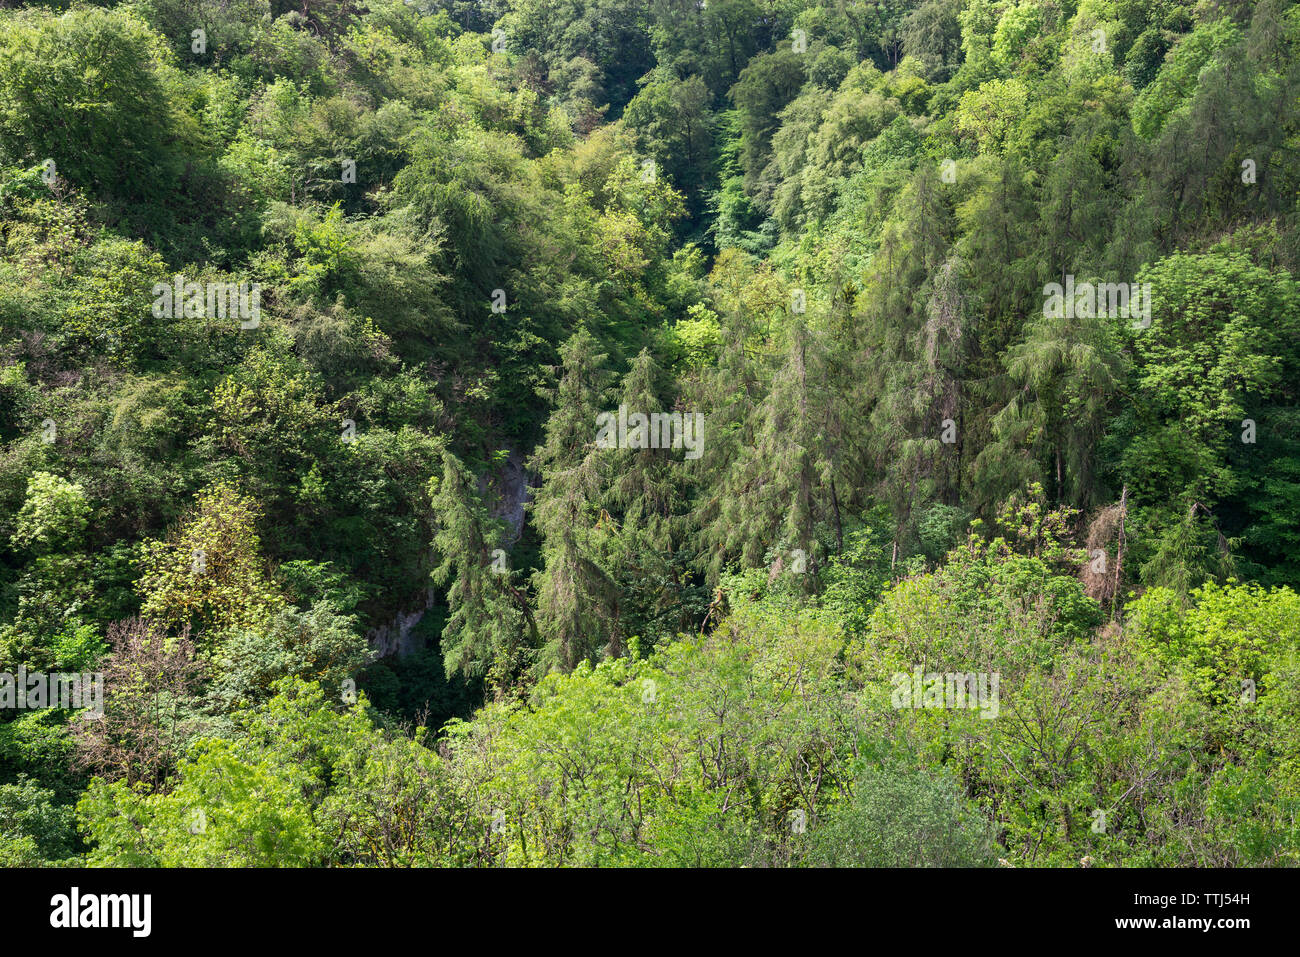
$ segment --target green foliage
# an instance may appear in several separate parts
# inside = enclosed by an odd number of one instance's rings
[[[36,165],[53,158],[56,170],[76,185],[101,189],[122,198],[146,199],[173,180],[179,170],[172,141],[182,130],[167,92],[173,68],[158,39],[139,18],[89,7],[55,18],[34,13],[0,22],[0,147],[8,157]]]
[[[213,679],[209,692],[223,710],[231,710],[268,699],[276,681],[292,676],[319,683],[325,688],[342,688],[344,680],[352,678],[372,657],[363,637],[357,632],[355,618],[341,615],[330,603],[320,601],[304,612],[291,608],[281,608],[264,626],[237,627],[222,638],[212,657]]]
[[[35,472],[29,481],[26,501],[18,515],[17,526],[13,539],[14,544],[47,554],[56,551],[75,550],[82,542],[90,514],[90,507],[82,487],[47,472]]]
[[[1219,585],[1211,583],[1190,592],[1191,607],[1184,609],[1173,591],[1154,587],[1135,600],[1130,611],[1138,625],[1140,638],[1155,658],[1170,668],[1186,669],[1190,685],[1211,704],[1237,703],[1243,697],[1243,682],[1263,682],[1272,661],[1282,661],[1287,653],[1300,646],[1300,596],[1288,588],[1267,590],[1254,583]]]
[[[0,784],[0,866],[9,867],[45,866],[72,858],[76,837],[73,827],[73,812],[68,807],[55,803],[53,794],[20,775],[16,784]]]
[[[252,501],[228,485],[216,485],[198,497],[191,516],[170,540],[147,542],[138,587],[144,613],[173,626],[188,626],[216,631],[231,627],[249,627],[264,623],[283,602],[264,564],[255,527],[256,508]]]
[[[970,805],[954,783],[922,773],[871,769],[855,780],[852,800],[834,808],[825,823],[815,831],[815,841],[807,860],[812,866],[866,867],[969,867],[992,866],[994,844],[989,825],[980,810]]]
[[[981,866],[1272,866],[1298,863],[1300,692],[1300,206],[1300,17],[1290,0],[1231,5],[1135,0],[895,0],[858,4],[797,0],[442,0],[402,3],[141,0],[123,5],[0,9],[0,670],[104,671],[107,713],[94,723],[57,710],[0,712],[0,856],[6,862],[170,866]],[[699,448],[600,448],[599,415],[617,410],[703,417]],[[983,707],[905,707],[893,694],[916,670],[999,680]],[[258,319],[158,301],[175,284],[257,286]],[[1049,307],[1051,284],[1143,292],[1137,310]]]
[[[1213,60],[1216,54],[1239,39],[1239,30],[1227,19],[1200,24],[1178,42],[1150,84],[1145,86],[1133,105],[1134,129],[1143,137],[1150,138],[1158,134],[1171,115],[1182,108],[1195,88],[1201,73]]]

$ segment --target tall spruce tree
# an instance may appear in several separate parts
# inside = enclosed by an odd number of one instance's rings
[[[583,660],[621,652],[623,637],[618,586],[602,563],[600,541],[608,532],[609,518],[603,507],[609,479],[612,451],[595,448],[598,413],[609,410],[604,405],[612,377],[605,366],[606,356],[597,352],[597,341],[582,327],[561,348],[562,370],[552,413],[546,422],[544,441],[531,458],[528,466],[544,478],[530,506],[535,526],[542,539],[542,566],[534,577],[538,600],[538,626],[544,643],[538,669],[567,671]]]
[[[513,580],[516,573],[508,567],[504,547],[504,522],[490,516],[477,491],[474,476],[451,451],[443,449],[441,479],[431,482],[432,503],[438,525],[433,545],[442,559],[431,575],[440,586],[450,584],[446,595],[450,613],[442,633],[442,652],[448,677],[458,672],[467,677],[488,677],[490,686],[505,687],[532,662],[537,635],[527,600]]]
[[[686,450],[661,446],[618,451],[606,503],[618,524],[604,544],[609,566],[625,599],[624,615],[629,633],[639,635],[647,648],[654,642],[690,628],[700,612],[699,588],[690,566],[693,555],[684,542],[691,498],[691,482],[686,467]],[[649,350],[643,350],[633,361],[623,380],[619,402],[631,412],[681,415],[683,427],[698,410],[676,408],[667,396],[666,377]],[[692,432],[699,444],[709,442],[708,415],[702,411],[704,430]]]

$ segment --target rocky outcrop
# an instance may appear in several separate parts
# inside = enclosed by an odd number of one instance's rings
[[[512,546],[520,538],[525,517],[525,506],[531,497],[531,488],[523,457],[516,450],[511,450],[507,459],[495,474],[480,476],[479,489],[481,494],[487,494],[489,481],[491,477],[494,492],[491,510],[493,517],[504,519],[507,524],[507,547]]]
[[[428,589],[424,606],[407,613],[399,613],[389,624],[370,629],[367,633],[367,639],[379,659],[394,655],[405,657],[419,649],[421,639],[414,635],[414,630],[434,603],[434,589]]]

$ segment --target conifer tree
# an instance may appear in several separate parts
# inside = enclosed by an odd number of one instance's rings
[[[691,597],[699,598],[691,584],[690,553],[682,549],[691,487],[682,449],[647,447],[617,451],[608,497],[609,510],[617,516],[617,530],[605,543],[610,569],[625,597],[627,628],[644,638],[667,637],[692,625]],[[635,358],[623,381],[619,403],[633,413],[669,412],[674,405],[665,399],[664,374],[647,348]],[[708,415],[703,412],[705,426],[697,435],[701,450],[709,442]],[[697,414],[695,409],[678,410],[674,413],[684,418]],[[645,634],[648,627],[656,634]]]
[[[537,615],[543,646],[538,665],[541,672],[555,668],[566,671],[585,659],[594,659],[606,652],[617,654],[623,645],[618,588],[600,560],[599,540],[607,533],[608,518],[601,504],[607,488],[611,452],[594,447],[598,420],[611,378],[593,336],[582,327],[561,348],[562,367],[554,408],[545,426],[545,438],[528,465],[544,479],[531,504],[534,524],[542,539],[542,567],[534,577],[538,598]]]
[[[816,384],[823,381],[824,362],[820,345],[802,321],[791,325],[786,363],[774,375],[769,393],[752,413],[752,443],[743,447],[724,480],[720,497],[721,505],[708,533],[724,555],[734,556],[746,567],[755,567],[769,560],[774,574],[788,568],[799,574],[815,571],[820,547],[819,524],[833,518],[834,508],[831,498],[833,465],[827,454],[827,435],[839,433],[834,406]],[[802,583],[811,589],[814,577],[809,575]]]
[[[446,595],[450,613],[442,634],[443,659],[448,677],[458,672],[468,677],[489,677],[498,687],[509,682],[529,663],[536,636],[526,598],[513,582],[514,574],[505,563],[502,521],[492,518],[479,497],[472,474],[454,454],[444,449],[442,457],[443,473],[440,481],[432,482],[432,502],[438,523],[434,546],[442,560],[432,574],[438,585],[451,584]]]

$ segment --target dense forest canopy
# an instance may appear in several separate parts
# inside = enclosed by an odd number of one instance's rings
[[[1300,8],[1287,0],[137,0],[0,2],[0,863],[119,865],[1081,866],[1300,865]],[[103,698],[55,708],[41,676],[91,675]]]

